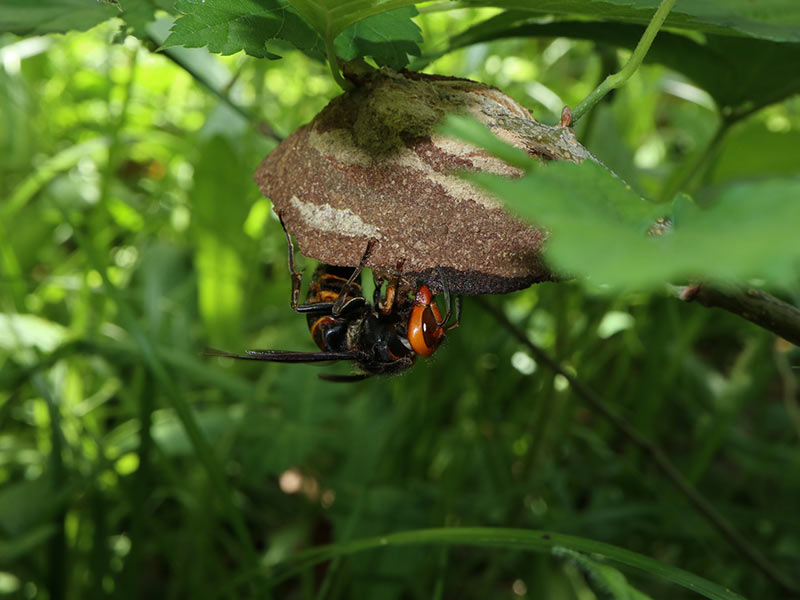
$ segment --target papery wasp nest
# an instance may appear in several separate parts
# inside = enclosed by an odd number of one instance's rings
[[[526,108],[493,87],[463,79],[382,69],[356,79],[356,88],[336,98],[308,124],[291,134],[260,165],[254,177],[264,195],[271,199],[304,255],[332,265],[357,266],[370,239],[377,241],[366,265],[380,276],[390,273],[402,260],[402,275],[441,292],[441,275],[445,275],[450,291],[456,294],[504,293],[554,278],[540,257],[547,233],[510,215],[495,198],[457,175],[459,171],[487,172],[512,177],[522,176],[522,171],[470,144],[434,132],[446,114],[471,114],[501,139],[541,159],[580,162],[591,157],[568,126],[546,126],[534,120]]]

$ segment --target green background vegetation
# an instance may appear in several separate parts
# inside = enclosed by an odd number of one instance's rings
[[[696,598],[652,566],[619,572],[575,550],[603,552],[601,546],[544,548],[509,538],[486,541],[484,532],[466,529],[463,539],[412,534],[404,543],[292,569],[292,554],[329,543],[345,554],[353,540],[426,528],[487,527],[547,530],[618,546],[690,572],[755,599],[787,596],[711,525],[623,432],[577,398],[565,378],[550,371],[473,299],[466,298],[463,321],[438,352],[403,375],[344,385],[320,381],[317,372],[347,372],[347,367],[235,363],[200,356],[203,347],[314,349],[303,318],[290,311],[285,241],[279,225],[252,180],[253,170],[280,138],[311,119],[339,90],[326,65],[285,47],[280,62],[173,47],[170,58],[143,37],[121,35],[115,19],[84,32],[53,36],[0,34],[0,593],[22,598],[184,597],[365,598]],[[568,281],[486,299],[668,455],[683,474],[776,570],[800,573],[800,423],[797,348],[731,314],[679,302],[665,288],[611,294],[597,286]],[[800,102],[797,95],[747,115],[710,147],[721,122],[724,91],[707,92],[670,68],[648,63],[575,127],[580,140],[642,195],[657,199],[676,182],[704,203],[734,185],[799,174]],[[433,60],[426,70],[493,83],[530,108],[541,121],[555,124],[563,104],[575,106],[629,54],[609,45],[560,37],[502,39],[470,45]],[[492,8],[421,14],[424,54],[443,51],[447,35],[499,13]],[[779,290],[794,304],[800,303],[796,276]],[[702,164],[697,177],[686,177],[687,165]],[[169,24],[160,23],[153,34],[163,40]],[[766,228],[758,241],[767,246],[774,233]]]

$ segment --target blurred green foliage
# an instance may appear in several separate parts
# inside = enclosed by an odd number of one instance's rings
[[[482,526],[550,530],[618,546],[684,569],[755,599],[787,596],[726,541],[620,431],[580,402],[565,379],[539,364],[471,298],[466,300],[463,322],[436,354],[404,375],[342,386],[318,380],[313,365],[241,364],[202,358],[202,347],[313,349],[304,320],[290,310],[285,239],[251,175],[276,141],[310,119],[339,91],[324,65],[288,48],[276,62],[183,49],[156,54],[152,41],[118,35],[118,21],[83,32],[52,36],[0,34],[0,594],[21,598],[182,597],[371,598],[543,598],[696,597],[664,578],[619,572],[585,554],[523,552],[510,543],[489,548],[442,545],[386,547],[302,569],[289,579],[274,575],[298,550],[428,527]],[[774,567],[788,574],[800,572],[798,350],[732,315],[683,304],[659,292],[610,295],[576,283],[545,284],[489,301],[669,455],[681,471]],[[708,94],[675,71],[650,64],[576,126],[581,141],[642,195],[656,198],[672,177],[706,204],[726,189],[753,189],[767,177],[797,175],[796,142],[800,128],[800,101],[794,96],[732,123],[697,178],[681,173],[706,155],[722,120]],[[469,45],[433,60],[428,71],[469,77],[499,86],[551,124],[564,104],[575,105],[626,55],[602,43],[557,38],[519,37]],[[428,55],[447,46],[447,32],[468,30],[497,9],[423,13],[418,19]],[[800,286],[785,287],[787,298],[800,304]]]

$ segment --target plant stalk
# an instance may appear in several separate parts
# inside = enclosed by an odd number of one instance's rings
[[[609,76],[572,111],[574,123],[612,90],[621,86],[632,76],[641,64],[658,32],[673,6],[676,0],[662,0],[635,49],[625,66],[618,72]]]
[[[325,41],[327,59],[330,69],[332,75],[337,84],[345,91],[349,91],[353,87],[351,83],[344,79],[339,68],[336,55],[333,39],[326,36]]]

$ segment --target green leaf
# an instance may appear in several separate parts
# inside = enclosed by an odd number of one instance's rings
[[[3,0],[0,4],[0,32],[8,32],[20,35],[38,35],[50,33],[61,33],[72,30],[84,31],[108,19],[120,14],[119,9],[112,5],[92,0]]]
[[[712,207],[704,211],[697,210],[686,196],[678,195],[673,206],[673,228],[660,236],[648,236],[648,231],[658,218],[666,216],[667,206],[652,204],[642,199],[625,183],[599,164],[587,160],[580,164],[569,162],[532,163],[524,178],[513,179],[482,173],[464,175],[506,202],[511,210],[532,223],[550,230],[544,254],[555,269],[616,288],[647,288],[678,280],[694,278],[722,281],[739,281],[760,277],[775,285],[788,285],[796,279],[800,261],[800,246],[797,242],[797,225],[800,221],[800,176],[746,183],[721,190]],[[461,131],[451,128],[450,133],[468,141],[482,143],[499,156],[498,146],[506,143],[496,139],[481,141],[481,135],[474,126]]]
[[[4,543],[0,547],[0,563],[9,563],[14,560],[26,555],[41,548],[44,543],[56,533],[57,527],[53,524],[49,523],[40,525],[27,531],[22,535],[8,539],[4,539]]]
[[[57,510],[61,509],[78,482],[70,486],[58,487],[54,484],[53,477],[47,473],[34,480],[26,480],[7,485],[0,492],[0,532],[13,537],[22,536],[39,526],[45,524]]]
[[[294,573],[302,571],[315,564],[338,557],[374,549],[413,545],[461,545],[479,547],[497,547],[509,550],[513,549],[540,552],[551,552],[555,548],[565,548],[576,552],[587,553],[606,559],[609,563],[630,568],[683,587],[712,600],[742,600],[742,596],[691,573],[630,551],[594,540],[545,531],[480,527],[460,528],[444,528],[407,531],[315,548],[292,555],[279,568],[289,566],[288,570],[272,577],[273,582],[277,582]]]
[[[715,164],[711,181],[717,183],[768,176],[788,176],[798,172],[797,152],[800,147],[800,131],[792,130],[780,132],[770,131],[760,119],[748,119],[730,131],[726,137],[720,156]]]
[[[345,2],[338,0],[287,0],[290,5],[311,24],[324,40],[332,40],[353,24],[379,14],[415,4],[413,0],[400,1],[378,0],[352,0]]]
[[[752,183],[725,190],[711,209],[704,211],[680,210],[674,231],[655,237],[644,236],[643,227],[650,218],[655,218],[663,208],[640,200],[602,167],[588,161],[582,164],[553,163],[535,170],[517,181],[482,175],[469,177],[506,202],[512,210],[528,220],[550,230],[545,256],[556,269],[617,288],[647,288],[668,282],[693,278],[742,281],[752,278],[763,278],[776,285],[788,284],[795,278],[800,260],[800,247],[796,238],[797,225],[800,221],[800,179],[795,178]]]
[[[420,28],[410,19],[418,14],[414,7],[406,7],[372,16],[355,23],[349,27],[335,39],[336,55],[345,60],[351,60],[365,56],[371,56],[378,65],[400,69],[408,64],[408,55],[418,56],[420,52],[418,43],[422,41]]]
[[[200,313],[206,325],[212,343],[225,345],[237,337],[241,327],[245,267],[242,262],[241,242],[243,225],[249,208],[247,197],[253,190],[249,167],[241,152],[222,136],[214,136],[204,143],[200,160],[197,164],[193,192],[193,229],[196,242],[195,261],[198,283],[198,300]]]
[[[726,116],[737,118],[769,104],[780,101],[800,91],[800,43],[776,43],[768,41],[715,36],[707,38],[703,61],[697,61],[697,55],[677,57],[662,53],[657,58],[658,62],[684,73],[703,87],[713,96]]]
[[[708,33],[743,36],[779,42],[800,42],[800,4],[794,0],[761,0],[757,3],[750,0],[678,0],[665,22],[664,27],[696,30]],[[475,6],[491,6],[534,13],[538,15],[546,14],[567,16],[576,15],[587,18],[645,25],[649,22],[661,0],[549,0],[534,2],[527,0],[465,0],[463,4]]]
[[[254,57],[276,59],[280,56],[268,51],[267,42],[276,38],[289,42],[299,49],[311,49],[319,46],[319,37],[298,15],[277,0],[178,0],[176,7],[183,15],[175,23],[163,47],[182,46],[193,48],[207,46],[211,52],[227,55],[242,51]]]
[[[652,600],[649,596],[641,592],[632,586],[621,572],[617,569],[592,558],[583,553],[563,547],[554,547],[551,552],[556,556],[569,559],[573,563],[585,574],[589,583],[600,599],[617,600]]]
[[[676,272],[691,273],[696,270],[709,278],[740,280],[751,278],[762,278],[779,285],[796,281],[800,259],[800,246],[798,242],[797,229],[800,222],[800,177],[795,177],[743,183],[723,189],[710,209],[696,212],[693,218],[685,218],[670,237],[671,266]]]
[[[325,54],[326,42],[335,43],[336,54],[346,60],[367,56],[373,57],[378,64],[401,68],[408,63],[408,55],[419,55],[418,43],[422,40],[419,27],[410,19],[418,13],[412,6],[389,11],[366,0],[349,3],[344,9],[337,3],[329,6],[315,2],[290,2],[291,6],[280,0],[178,0],[177,9],[184,14],[176,22],[164,46],[208,47],[210,51],[228,55],[243,50],[251,56],[274,59],[280,57],[266,48],[271,40],[280,39],[320,60]]]
[[[129,32],[141,38],[146,38],[148,34],[145,27],[155,20],[155,14],[157,10],[171,10],[174,3],[169,0],[116,0],[122,10],[121,17],[129,29]]]
[[[644,61],[662,64],[684,74],[714,97],[724,114],[734,117],[748,113],[756,108],[784,99],[800,90],[800,69],[795,68],[800,61],[800,43],[777,43],[763,40],[715,35],[709,35],[701,42],[682,35],[660,31]],[[510,37],[565,37],[590,40],[630,49],[635,47],[644,31],[644,27],[621,23],[593,23],[568,21],[544,24],[532,23],[530,12],[512,11],[487,20],[454,37],[447,51],[473,44]]]
[[[525,152],[500,140],[484,125],[473,118],[461,115],[451,115],[447,116],[437,129],[440,133],[463,140],[485,149],[495,156],[513,165],[526,170],[533,168],[536,164],[530,156]]]
[[[167,410],[160,410],[153,413],[152,435],[161,450],[168,456],[191,456],[193,451],[193,445],[182,424],[173,411]],[[214,443],[228,431],[236,420],[230,413],[228,409],[212,407],[197,411],[197,425],[208,440]]]

